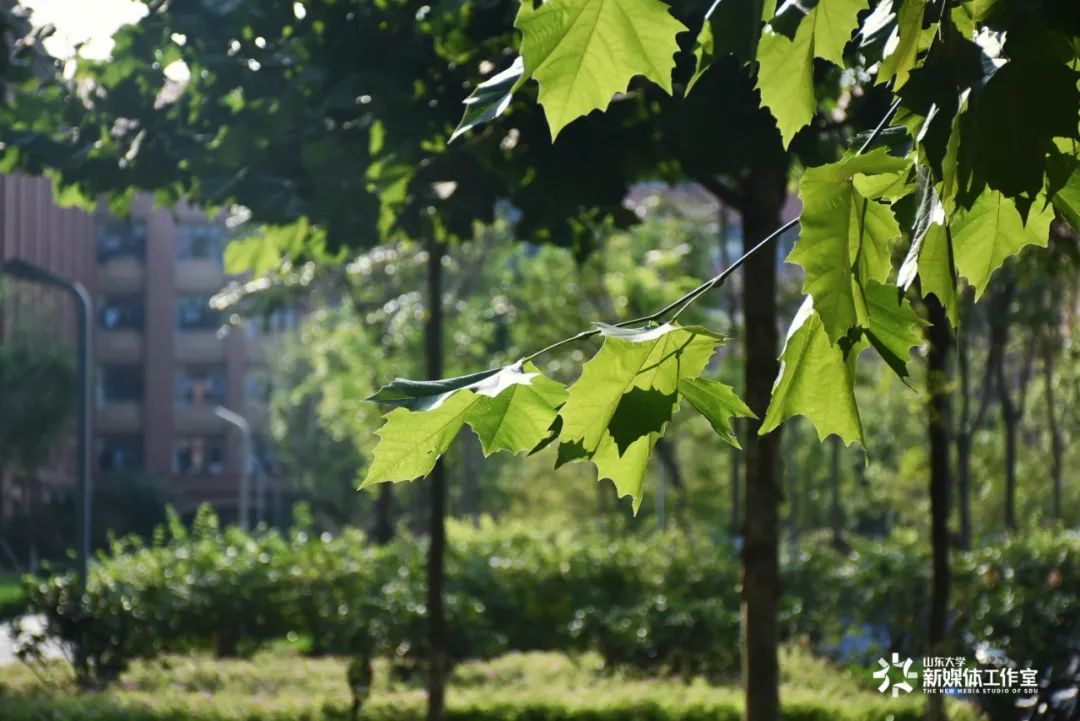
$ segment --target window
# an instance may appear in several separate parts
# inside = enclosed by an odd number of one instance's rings
[[[183,296],[177,299],[176,318],[176,327],[178,331],[203,330],[216,330],[222,322],[219,312],[209,306],[210,296],[199,296]]]
[[[173,472],[178,475],[220,475],[224,473],[225,459],[225,439],[221,436],[198,436],[178,439],[174,445],[173,462]]]
[[[145,257],[146,228],[144,223],[107,222],[98,225],[98,261],[104,263],[117,258],[132,258],[142,261]]]
[[[201,407],[223,405],[226,401],[226,371],[224,365],[191,365],[177,369],[174,375],[174,401],[178,407]]]
[[[139,470],[143,465],[143,444],[141,435],[118,435],[101,437],[97,441],[96,448],[97,470],[104,472]]]
[[[199,259],[212,261],[219,265],[223,263],[224,248],[226,243],[226,230],[224,226],[211,223],[186,223],[178,226],[178,259],[183,260]]]
[[[144,301],[140,295],[114,295],[101,297],[99,308],[99,321],[101,329],[112,330],[130,329],[135,330],[142,330],[144,323]]]
[[[142,368],[138,365],[128,364],[102,365],[98,377],[98,408],[102,407],[110,403],[123,402],[142,402],[144,392]]]

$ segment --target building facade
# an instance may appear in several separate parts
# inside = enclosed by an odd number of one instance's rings
[[[241,435],[214,413],[222,406],[245,416],[254,430],[253,461],[248,461],[254,489],[264,487],[270,497],[276,488],[265,438],[268,392],[265,345],[266,337],[259,322],[231,326],[210,305],[210,298],[226,284],[223,256],[228,234],[224,223],[188,206],[169,210],[155,208],[150,197],[137,198],[127,219],[60,208],[53,204],[46,181],[9,175],[0,179],[4,191],[2,259],[20,257],[85,283],[94,298],[94,471],[97,478],[126,474],[144,474],[164,480],[173,501],[184,511],[208,501],[227,518],[235,515],[245,460]],[[250,502],[268,514],[271,502],[263,498]],[[57,334],[72,337],[73,323],[57,328]],[[17,295],[38,291],[19,288]]]

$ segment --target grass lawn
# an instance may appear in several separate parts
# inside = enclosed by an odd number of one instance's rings
[[[171,656],[135,665],[112,688],[100,693],[73,693],[59,666],[52,668],[46,684],[20,665],[0,667],[0,707],[4,721],[165,721],[319,721],[349,718],[351,699],[345,681],[345,659],[304,657],[289,649],[264,652],[249,660],[221,660],[202,657]],[[636,677],[604,670],[595,656],[573,658],[553,653],[510,654],[491,661],[465,663],[455,668],[448,695],[448,719],[481,721],[613,721],[618,720],[695,721],[739,720],[742,706],[739,688],[696,681]],[[781,691],[786,719],[807,720],[868,721],[922,719],[924,698],[916,694],[895,699],[874,692],[867,674],[843,672],[797,650],[784,653],[785,680]],[[424,692],[419,686],[391,680],[387,664],[379,663],[372,695],[361,718],[390,721],[409,721],[423,719]],[[970,706],[955,704],[950,718],[965,721],[979,718]]]

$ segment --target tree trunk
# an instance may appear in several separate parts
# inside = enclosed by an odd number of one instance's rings
[[[841,487],[840,458],[843,444],[840,438],[834,435],[830,439],[831,444],[830,482],[831,499],[830,508],[830,523],[833,548],[841,551],[847,547],[843,532],[844,520],[844,515],[842,506]]]
[[[444,464],[440,458],[429,476],[430,489],[429,506],[429,531],[430,541],[427,564],[428,662],[428,721],[441,721],[444,716],[447,657],[445,638],[446,634],[443,599],[444,591],[445,516],[446,502],[446,473]],[[425,352],[428,377],[433,380],[443,376],[444,341],[443,336],[442,271],[443,245],[436,240],[428,244],[427,281],[428,311],[425,326]]]
[[[673,439],[662,437],[657,440],[656,448],[661,462],[676,493],[677,501],[674,514],[676,523],[683,526],[684,530],[689,528],[686,524],[686,511],[688,504],[687,490]]]
[[[742,533],[740,513],[741,509],[740,489],[742,468],[742,451],[733,447],[728,449],[729,462],[730,500],[731,508],[730,535],[735,539]],[[730,222],[727,209],[722,204],[719,214],[719,251],[721,267],[725,268],[730,265],[731,259],[728,250],[728,233]],[[740,308],[738,292],[724,292],[727,299],[730,326],[732,335],[738,334]],[[737,438],[741,436],[742,425],[739,418],[732,418],[733,433]]]
[[[950,579],[948,523],[949,515],[950,468],[949,459],[949,427],[950,405],[947,362],[951,341],[948,322],[944,309],[934,296],[929,296],[926,302],[931,323],[929,330],[928,374],[927,381],[929,394],[928,429],[930,452],[930,472],[929,491],[931,506],[932,584],[928,634],[928,655],[942,655],[946,635]],[[931,694],[927,696],[928,720],[943,721],[946,717],[943,695]]]
[[[970,384],[970,366],[966,331],[959,331],[957,341],[957,360],[959,380],[960,412],[956,442],[957,464],[956,483],[956,498],[959,516],[959,527],[957,535],[957,546],[962,549],[969,549],[971,544],[970,487],[970,461],[972,438],[975,426],[972,422],[970,412],[971,393]]]
[[[780,432],[759,436],[760,420],[745,419],[745,498],[741,612],[743,640],[742,658],[746,721],[780,721],[778,648],[779,546],[781,493],[779,468]],[[772,385],[779,370],[776,285],[777,273],[777,243],[773,243],[747,260],[743,268],[743,303],[745,349],[744,370],[746,403],[762,419],[770,399]],[[775,171],[751,171],[741,183],[741,196],[746,199],[742,212],[744,248],[748,250],[779,225],[785,195],[786,175]]]
[[[1052,510],[1052,517],[1059,522],[1062,518],[1062,483],[1064,444],[1057,417],[1056,398],[1053,381],[1054,367],[1053,347],[1047,339],[1043,344],[1043,368],[1047,421],[1051,447]]]
[[[393,514],[393,496],[392,485],[384,482],[380,487],[375,506],[375,514],[374,535],[377,545],[385,545],[392,540],[394,531]]]

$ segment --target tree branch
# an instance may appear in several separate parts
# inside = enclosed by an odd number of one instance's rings
[[[669,304],[655,313],[615,324],[616,327],[625,327],[660,321],[670,313],[669,322],[674,320],[704,294],[716,287],[722,285],[724,281],[744,264],[748,258],[755,254],[773,240],[800,223],[799,218],[794,218],[773,231],[721,272]],[[545,347],[525,357],[519,362],[523,364],[565,345],[599,335],[601,329],[596,328],[583,331]],[[856,155],[862,155],[880,135],[901,104],[898,98],[890,107],[862,145],[856,150]]]

